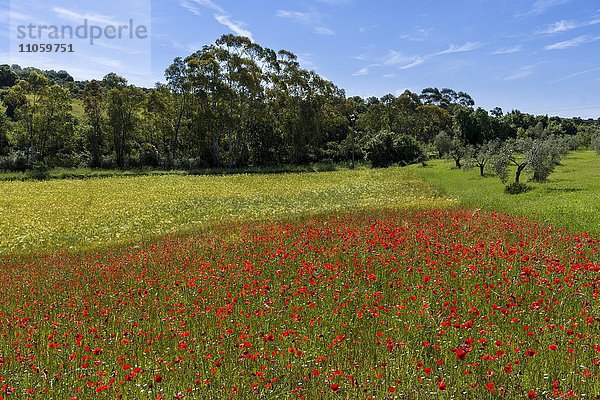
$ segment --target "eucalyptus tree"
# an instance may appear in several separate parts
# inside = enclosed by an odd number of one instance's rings
[[[85,115],[90,127],[87,137],[88,150],[91,156],[91,167],[100,167],[102,159],[102,151],[104,139],[103,124],[105,108],[104,95],[100,82],[96,80],[92,80],[85,85],[83,96],[83,103]]]
[[[15,119],[18,121],[25,134],[23,143],[27,148],[27,164],[34,164],[37,160],[39,127],[38,126],[39,119],[37,117],[40,111],[40,103],[45,91],[48,86],[48,79],[43,75],[33,70],[26,80],[19,80],[14,86],[10,88],[5,102],[9,105],[13,107]]]
[[[173,160],[177,159],[180,145],[180,133],[184,122],[184,118],[190,113],[189,106],[191,88],[191,84],[189,75],[190,71],[186,63],[181,57],[176,57],[173,62],[166,70],[164,75],[167,82],[167,87],[172,93],[175,112],[175,119],[173,125],[172,142],[170,143],[171,157]]]
[[[36,116],[37,133],[36,150],[41,162],[50,156],[57,157],[71,155],[77,151],[78,144],[75,136],[74,123],[72,113],[72,97],[68,89],[55,84],[43,88],[39,101],[39,111]],[[57,159],[54,163],[60,165],[62,161]]]
[[[122,169],[126,167],[131,148],[133,137],[139,121],[139,111],[143,98],[143,93],[139,88],[121,83],[111,88],[107,93],[107,113],[108,125],[112,135],[112,144],[115,156],[115,160],[117,167]]]

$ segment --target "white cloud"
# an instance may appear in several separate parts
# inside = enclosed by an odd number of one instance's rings
[[[78,13],[74,11],[67,9],[59,7],[53,7],[52,9],[56,14],[65,19],[78,23],[83,23],[84,20],[88,20],[89,24],[102,25],[123,25],[112,17],[100,14],[90,13]]]
[[[404,40],[416,42],[420,42],[425,40],[430,36],[433,29],[429,28],[427,29],[421,28],[417,28],[416,32],[411,33],[407,33],[399,35],[399,38]]]
[[[385,79],[390,79],[396,77],[396,74],[392,73],[387,73],[389,74],[385,74],[381,77]]]
[[[236,21],[232,20],[232,16],[224,9],[212,0],[180,0],[180,5],[191,13],[200,16],[202,14],[198,8],[194,5],[191,2],[216,12],[214,15],[215,20],[220,24],[226,27],[239,36],[244,36],[254,41],[253,35],[251,31],[245,28],[246,24],[240,21]]]
[[[180,2],[180,6],[184,8],[191,13],[197,15],[197,16],[201,16],[202,14],[199,9],[186,0],[181,0]]]
[[[321,35],[330,36],[335,35],[335,32],[322,24],[323,15],[317,11],[306,12],[283,10],[277,10],[276,17],[289,19],[297,23],[308,26],[312,28],[314,33]]]
[[[369,74],[369,69],[366,67],[365,67],[354,73],[352,76],[365,76]]]
[[[315,33],[316,33],[320,35],[324,35],[328,36],[335,35],[335,32],[332,30],[328,28],[324,27],[317,27],[314,29]]]
[[[579,26],[572,21],[562,20],[549,25],[546,29],[540,32],[542,33],[551,34],[563,32],[571,30]]]
[[[10,20],[17,21],[30,21],[34,19],[30,16],[16,11],[10,10],[0,10],[0,23],[4,23],[8,24]]]
[[[578,28],[592,26],[600,24],[600,18],[596,18],[589,21],[583,22],[577,22],[564,20],[558,21],[549,25],[538,33],[543,34],[552,34],[566,32]]]
[[[490,54],[497,55],[502,54],[506,54],[518,52],[522,51],[522,46],[521,44],[513,46],[504,48],[500,48]]]
[[[390,66],[394,66],[400,69],[408,69],[416,66],[421,64],[425,61],[423,57],[417,55],[407,56],[400,52],[394,50],[390,50],[387,56],[381,60],[384,65]]]
[[[556,79],[550,82],[551,83],[555,83],[563,81],[582,75],[594,72],[600,71],[600,67],[595,67],[597,68],[593,68],[573,73],[558,79]]]
[[[509,81],[516,80],[524,78],[533,74],[535,69],[535,66],[531,65],[527,65],[514,72],[503,79],[505,81]]]
[[[479,48],[482,47],[482,44],[478,42],[471,42],[469,41],[463,44],[464,45],[459,46],[452,44],[449,47],[449,48],[443,51],[436,53],[433,54],[433,56],[437,56],[446,54],[450,54],[464,52],[468,52]]]
[[[224,9],[217,4],[215,3],[211,0],[191,0],[193,1],[199,5],[217,12],[221,14],[228,14]]]
[[[241,22],[236,21],[232,21],[228,15],[221,15],[215,14],[215,19],[221,24],[225,26],[238,35],[247,37],[251,40],[254,41],[252,33],[248,30],[243,27],[245,24]]]
[[[536,0],[533,4],[530,11],[517,15],[518,16],[540,15],[548,10],[557,6],[565,4],[572,0]]]
[[[319,13],[314,12],[306,12],[283,10],[279,10],[275,13],[277,17],[290,19],[296,22],[304,24],[311,25],[315,24],[319,22],[321,18]]]
[[[352,2],[352,0],[317,0],[320,2],[331,5],[339,5],[348,4]]]
[[[379,27],[379,25],[375,24],[376,25],[367,26],[363,26],[359,28],[360,33],[365,33],[375,29]]]
[[[576,47],[599,40],[600,40],[600,36],[595,37],[590,35],[582,35],[575,38],[569,40],[563,41],[558,42],[544,47],[545,50],[561,50]]]
[[[113,59],[95,56],[92,56],[88,58],[92,62],[96,64],[108,67],[114,69],[122,69],[124,65],[123,64],[120,60]]]

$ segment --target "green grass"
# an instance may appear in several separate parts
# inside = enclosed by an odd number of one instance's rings
[[[455,202],[436,195],[435,191],[412,171],[400,168],[390,168],[383,170],[364,169],[315,173],[269,174],[244,174],[224,176],[163,176],[117,177],[101,179],[0,182],[0,254],[17,254],[94,249],[149,240],[174,231],[185,232],[225,221],[284,219],[330,212],[390,208],[428,208],[453,206]]]
[[[598,236],[600,232],[600,157],[591,151],[571,152],[550,176],[547,183],[528,183],[533,189],[524,194],[510,195],[503,192],[504,184],[496,177],[479,177],[479,170],[465,171],[453,169],[453,161],[436,160],[429,163],[431,167],[425,168],[416,165],[408,167],[437,188],[441,194],[457,200],[465,207],[474,207],[489,210],[496,210],[519,215],[524,214],[541,222],[550,223],[575,231],[586,231]],[[514,180],[514,173],[510,176]]]
[[[214,175],[253,174],[268,174],[333,171],[340,170],[348,170],[346,166],[328,163],[313,163],[305,165],[287,165],[264,167],[226,168],[209,168],[186,170],[173,170],[142,168],[122,170],[118,169],[65,168],[59,167],[43,171],[30,170],[21,172],[0,171],[0,181],[25,181],[40,180],[73,179],[103,178],[118,177],[150,176],[173,175]],[[365,168],[361,164],[358,168]]]

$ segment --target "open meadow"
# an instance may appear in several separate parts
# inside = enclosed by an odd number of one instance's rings
[[[600,392],[600,353],[597,308],[599,294],[600,241],[580,230],[597,232],[595,160],[589,153],[574,153],[559,167],[554,179],[521,196],[504,195],[499,180],[451,170],[446,162],[431,162],[433,166],[294,174],[212,176],[162,176],[0,183],[2,191],[0,311],[0,396],[8,398],[264,398],[425,399],[550,398],[569,397],[592,398]],[[576,205],[570,210],[579,220],[560,219],[568,201]],[[528,218],[494,212],[495,208]],[[558,227],[545,224],[555,219]]]
[[[377,170],[365,169],[315,173],[265,174],[245,174],[222,176],[155,176],[97,179],[0,182],[0,254],[21,254],[61,250],[71,251],[133,243],[173,232],[184,232],[226,221],[284,219],[314,214],[375,208],[442,208],[454,205],[455,201],[438,196],[429,185],[412,172],[399,168]]]
[[[584,231],[600,237],[600,157],[593,151],[570,152],[557,167],[555,172],[543,183],[527,182],[533,190],[517,195],[503,194],[504,184],[495,176],[480,177],[478,170],[463,171],[453,168],[454,162],[443,160],[430,161],[430,167],[426,168],[415,165],[408,167],[437,189],[441,195],[457,200],[464,207],[479,208],[502,211],[516,215],[525,215],[542,223],[554,224],[576,232]]]

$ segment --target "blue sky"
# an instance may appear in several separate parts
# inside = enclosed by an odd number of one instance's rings
[[[387,93],[398,94],[407,89],[418,92],[427,86],[448,87],[470,93],[478,105],[488,109],[499,106],[506,111],[516,108],[528,113],[600,118],[600,0],[424,0],[420,1],[314,0],[291,1],[175,0],[150,2],[143,0],[105,2],[54,0],[11,0],[0,0],[0,39],[15,41],[8,24],[31,19],[75,23],[77,18],[90,17],[104,23],[127,21],[133,13],[137,22],[149,24],[151,40],[127,42],[105,41],[82,50],[70,58],[37,56],[17,54],[5,43],[0,50],[0,63],[9,56],[20,64],[69,70],[78,78],[99,77],[112,70],[126,77],[133,83],[147,85],[162,79],[164,68],[177,56],[184,56],[214,41],[224,33],[245,34],[265,47],[290,50],[297,54],[305,68],[313,69],[346,90],[347,95],[381,96]]]

